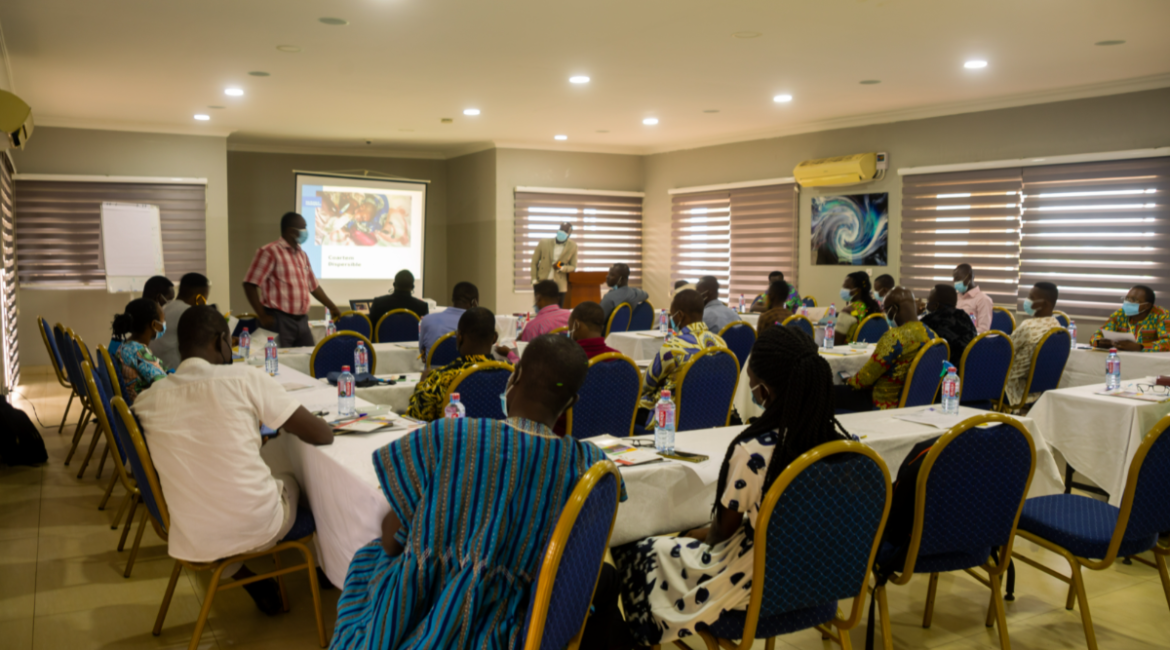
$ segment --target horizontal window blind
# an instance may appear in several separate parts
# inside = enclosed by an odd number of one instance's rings
[[[17,287],[15,233],[13,169],[7,152],[0,152],[0,268],[0,331],[3,337],[0,341],[0,394],[6,395],[19,384],[20,364],[17,319],[16,291]]]
[[[206,187],[201,184],[116,183],[30,180],[19,180],[16,184],[16,246],[18,277],[23,286],[54,289],[105,288],[105,278],[100,239],[100,207],[103,202],[114,202],[157,205],[159,209],[165,272],[176,284],[184,274],[191,272],[206,273]]]
[[[671,278],[673,283],[682,279],[695,284],[703,275],[711,275],[719,280],[722,300],[727,301],[730,294],[731,199],[729,190],[688,194],[677,194],[672,197]]]
[[[642,286],[642,198],[604,195],[516,192],[514,196],[514,290],[528,292],[532,290],[531,265],[532,257],[539,240],[553,238],[563,222],[573,223],[572,240],[578,244],[577,271],[607,271],[614,263],[626,263],[630,269],[630,286]]]
[[[924,299],[935,284],[951,284],[953,268],[961,263],[971,264],[977,285],[1000,307],[1014,304],[1017,293],[1020,252],[1020,198],[1022,180],[1019,168],[937,174],[905,176],[903,180],[901,264],[898,283],[913,290],[916,296]]]
[[[1057,308],[1075,317],[1106,318],[1120,307],[1123,297],[1134,284],[1148,285],[1159,295],[1170,297],[1170,210],[1167,199],[1170,188],[1170,157],[1033,167],[1023,169],[1023,219],[1019,298],[1021,303],[1036,281],[1052,281],[1061,289]]]

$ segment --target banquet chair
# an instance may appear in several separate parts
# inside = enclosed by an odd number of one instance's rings
[[[284,612],[290,611],[283,579],[284,575],[303,570],[307,571],[314,603],[319,645],[324,648],[327,642],[324,628],[315,562],[306,540],[315,532],[315,520],[308,509],[298,509],[296,520],[288,534],[273,547],[267,550],[236,555],[210,562],[194,562],[176,559],[152,633],[159,637],[178,580],[184,567],[193,571],[213,571],[188,650],[197,650],[215,594],[221,591],[272,578],[277,579]],[[146,512],[136,534],[135,549],[139,545],[148,517],[160,539],[167,540],[170,523],[170,516],[157,473],[137,421],[122,398],[113,398],[112,403],[117,427],[121,427],[126,438],[130,443],[128,452],[133,474],[137,478],[142,502],[146,505]],[[222,573],[230,565],[253,560],[271,555],[275,564],[275,571],[256,574],[249,578],[221,583]],[[306,562],[283,568],[278,554],[291,549],[300,552]]]
[[[379,319],[375,329],[375,342],[381,343],[394,342],[413,342],[419,340],[419,330],[421,319],[413,311],[406,309],[395,309],[386,313]]]
[[[718,334],[724,341],[726,345],[735,355],[738,363],[742,367],[756,342],[756,332],[750,324],[744,321],[735,321],[724,327]]]
[[[949,359],[949,345],[943,338],[937,337],[921,348],[910,365],[898,408],[904,408],[934,404],[942,379],[941,374],[943,363]]]
[[[1005,399],[998,402],[999,410],[1008,412],[1020,409],[1027,405],[1030,395],[1057,388],[1070,353],[1070,334],[1066,328],[1053,328],[1046,333],[1037,345],[1032,358],[1025,390],[1019,404],[1011,404]]]
[[[629,327],[627,331],[647,331],[653,329],[654,325],[655,308],[648,299],[634,306]]]
[[[121,387],[116,377],[113,362],[107,349],[103,345],[98,345],[98,352],[93,369],[94,378],[101,389],[102,407],[106,409],[106,418],[108,426],[112,418],[112,413],[109,404],[113,397],[122,397]],[[107,427],[118,451],[121,463],[125,467],[128,462],[124,445],[113,430],[112,425]],[[114,486],[121,478],[116,472],[112,477],[103,499],[99,506],[99,510],[104,510]],[[125,500],[117,515],[111,528],[116,529],[126,503]]]
[[[803,315],[796,314],[788,317],[781,324],[782,326],[795,328],[803,332],[812,338],[815,338],[815,330],[813,325],[809,318]]]
[[[1170,572],[1167,567],[1170,545],[1159,538],[1170,529],[1170,434],[1165,433],[1170,424],[1170,415],[1166,415],[1155,424],[1139,446],[1130,464],[1120,508],[1091,497],[1072,494],[1061,494],[1032,498],[1025,502],[1016,534],[1062,556],[1069,564],[1072,576],[1066,576],[1018,552],[1013,553],[1014,557],[1070,585],[1064,609],[1069,610],[1078,602],[1088,648],[1096,650],[1097,645],[1081,568],[1100,571],[1109,568],[1118,557],[1131,557],[1158,570],[1168,607],[1170,607]],[[1007,591],[1009,600],[1013,597],[1014,576],[1009,572]],[[1154,563],[1137,555],[1149,550],[1154,551]]]
[[[817,307],[817,302],[815,298],[811,296],[805,296],[802,300],[802,304],[806,307]]]
[[[1019,421],[996,412],[965,419],[933,443],[921,464],[915,484],[913,522],[908,539],[903,544],[884,541],[878,556],[875,594],[880,614],[880,628],[886,650],[894,648],[885,584],[907,585],[915,573],[930,573],[922,627],[931,627],[939,573],[962,570],[991,589],[990,600],[985,626],[997,625],[1001,649],[1010,650],[1000,579],[1007,570],[1017,527],[1036,464],[1035,446],[1031,435]],[[976,567],[985,571],[986,577],[975,571]]]
[[[998,307],[993,307],[991,330],[998,330],[1011,335],[1014,331],[1016,323],[1014,315],[1008,308]]]
[[[643,385],[641,372],[633,360],[616,351],[599,355],[590,360],[585,380],[578,392],[578,401],[566,413],[566,434],[581,439],[607,434],[617,437],[633,436],[636,413]]]
[[[996,403],[1002,400],[1014,355],[1014,346],[1010,337],[1002,331],[991,330],[978,336],[968,344],[962,355],[959,366],[961,405],[987,410],[993,410]]]
[[[440,337],[431,347],[427,352],[426,359],[426,365],[427,369],[434,367],[442,367],[457,359],[460,355],[457,344],[456,332],[452,331]]]
[[[877,343],[883,334],[890,329],[884,313],[875,313],[864,318],[856,330],[852,342],[869,343]]]
[[[1054,317],[1060,325],[1062,327],[1067,329],[1071,320],[1069,316],[1065,312],[1058,310],[1053,310],[1053,315]]]
[[[612,461],[602,460],[595,464],[580,478],[559,516],[553,532],[547,544],[531,590],[523,632],[525,650],[562,649],[576,650],[580,644],[617,512],[621,481],[616,465]]]
[[[261,326],[258,318],[256,314],[248,313],[244,313],[237,316],[238,320],[231,334],[232,338],[238,338],[244,328],[248,328],[250,334],[254,334]]]
[[[500,397],[505,391],[514,367],[505,362],[493,361],[477,363],[464,369],[451,382],[443,397],[444,406],[448,403],[452,394],[458,393],[466,411],[466,417],[499,420],[506,419],[501,407]]]
[[[103,437],[103,432],[96,417],[93,418],[94,431],[84,459],[77,475],[79,479],[83,477],[85,471],[93,457],[99,442]],[[78,360],[82,367],[88,363],[91,369],[95,366],[94,360],[87,346],[81,338],[75,335],[74,343]],[[87,391],[86,395],[88,402],[91,406],[91,416],[95,416],[100,409],[100,403],[93,400],[91,395]],[[98,465],[96,477],[100,480],[106,457],[111,449],[107,446]],[[82,374],[83,382],[85,381],[84,371]]]
[[[51,363],[58,382],[61,386],[70,390],[69,400],[58,431],[60,435],[62,431],[75,395],[64,365],[63,359],[57,345],[57,341],[52,329],[42,317],[38,316],[37,319],[42,338],[48,352]]]
[[[554,334],[552,335],[563,334],[567,334],[568,330],[568,326],[564,326],[556,328],[549,331],[548,334]]]
[[[675,423],[676,431],[683,431],[728,426],[741,367],[734,354],[726,347],[708,347],[694,354],[681,368],[676,383],[677,393],[674,397],[676,406]]]
[[[331,372],[340,372],[343,366],[350,366],[351,370],[355,372],[354,363],[354,353],[359,342],[364,343],[369,353],[369,374],[376,374],[376,353],[371,343],[364,335],[348,329],[326,337],[317,344],[311,354],[309,363],[310,375],[318,379],[326,376]]]
[[[857,442],[836,441],[820,445],[799,456],[778,476],[765,495],[755,522],[751,592],[747,610],[727,610],[713,623],[696,629],[710,650],[722,647],[748,650],[756,639],[768,639],[766,648],[773,648],[775,637],[813,627],[848,650],[851,646],[849,631],[860,621],[868,587],[868,581],[891,506],[892,497],[891,480],[886,464],[872,448]],[[837,601],[853,599],[848,618],[842,618]],[[738,647],[729,640],[740,639]],[[837,629],[835,637],[828,626]]]
[[[347,331],[359,333],[368,340],[373,337],[373,328],[367,315],[363,313],[354,311],[345,311],[335,320],[337,332]]]
[[[89,413],[88,400],[85,394],[84,382],[80,374],[80,367],[75,361],[76,357],[72,341],[64,327],[59,323],[54,326],[53,337],[62,360],[64,370],[72,392],[65,416],[62,421],[62,431],[68,414],[68,406],[72,404],[72,400],[75,396],[81,409],[81,413],[74,431],[74,439],[78,438],[81,430],[88,422]],[[75,443],[65,463],[67,466],[76,447]]]
[[[632,309],[629,303],[621,303],[614,309],[609,318],[605,334],[607,336],[614,332],[623,332],[628,331],[631,321]]]

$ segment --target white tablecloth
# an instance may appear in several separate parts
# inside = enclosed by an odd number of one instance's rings
[[[1100,384],[1103,388],[1107,350],[1085,350],[1079,349],[1071,351],[1059,384],[1059,388],[1066,388]],[[1170,353],[1118,352],[1122,363],[1122,380],[1129,381],[1149,376],[1170,375]]]
[[[374,343],[373,349],[377,357],[375,370],[376,374],[383,375],[421,372],[424,368],[415,343]],[[309,364],[313,348],[306,347],[280,349],[278,357],[281,368],[290,368],[305,374],[309,374]],[[257,350],[253,348],[252,357],[263,360],[263,348]]]
[[[397,380],[395,385],[384,385],[362,388],[356,388],[355,393],[357,397],[373,404],[390,406],[395,413],[403,414],[409,409],[409,400],[417,385],[420,377],[420,373],[408,373],[406,381],[399,381],[400,374],[393,375],[378,373],[377,377],[388,379],[392,378]]]
[[[1028,413],[1045,434],[1051,445],[1060,452],[1069,464],[1110,495],[1109,502],[1119,506],[1131,462],[1141,441],[1153,425],[1162,417],[1170,413],[1170,403],[1150,403],[1132,399],[1093,394],[1105,388],[1102,384],[1046,391]]]
[[[619,332],[610,334],[606,339],[607,345],[636,361],[643,360],[653,360],[664,342],[664,337],[655,330],[640,332]]]
[[[864,353],[852,354],[845,356],[834,354],[825,354],[822,349],[822,357],[828,361],[832,372],[834,384],[840,384],[844,382],[839,376],[839,372],[854,374],[861,369],[872,354],[876,346],[871,344],[864,348]],[[752,400],[746,369],[750,359],[750,355],[741,372],[733,404],[742,421],[747,421],[748,418],[757,417],[761,414],[763,409],[755,404]],[[836,350],[853,350],[848,346],[837,346]]]

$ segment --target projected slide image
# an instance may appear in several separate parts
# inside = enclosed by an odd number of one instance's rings
[[[346,246],[378,246],[409,247],[411,243],[411,229],[410,218],[412,209],[410,196],[369,191],[361,192],[322,191],[315,192],[321,203],[315,210],[315,242],[319,245]]]

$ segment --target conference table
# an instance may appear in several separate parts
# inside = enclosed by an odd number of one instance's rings
[[[863,346],[853,346],[849,345],[835,346],[832,350],[820,349],[820,354],[829,364],[834,385],[844,384],[844,380],[840,377],[840,373],[852,375],[859,371],[871,357],[877,345],[870,344]],[[764,409],[756,404],[752,398],[749,381],[747,377],[747,366],[750,361],[750,354],[740,372],[739,382],[733,400],[733,404],[742,421],[746,421],[750,418],[759,417]]]
[[[516,330],[517,322],[525,315],[507,314],[496,314],[497,330],[501,340],[508,339],[514,339],[516,335]],[[310,322],[310,328],[315,342],[318,342],[324,338],[325,334],[325,320],[314,320]],[[430,310],[430,313],[438,313],[443,311],[448,308],[444,306],[438,306]],[[376,323],[371,323],[372,327],[376,327]]]
[[[403,373],[417,373],[424,370],[424,363],[419,353],[417,342],[404,342],[402,343],[377,343],[371,344],[376,356],[375,373],[379,375],[395,375]],[[310,374],[309,366],[313,347],[281,348],[278,353],[278,360],[281,370],[288,368],[304,374]],[[263,347],[252,345],[250,363],[263,365],[264,355]]]
[[[1059,384],[1059,388],[1067,388],[1099,384],[1104,384],[1105,367],[1107,350],[1079,348],[1071,351]],[[1131,381],[1139,378],[1162,375],[1170,375],[1170,352],[1161,353],[1149,352],[1118,352],[1121,363],[1121,376],[1123,381]]]

